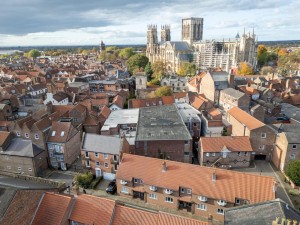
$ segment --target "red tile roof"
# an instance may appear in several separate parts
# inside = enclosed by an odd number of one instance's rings
[[[111,217],[115,206],[115,202],[112,200],[107,199],[89,195],[79,195],[77,198],[70,217],[70,220],[78,222],[82,224],[97,225],[109,225],[110,223]]]
[[[158,217],[158,221],[157,225],[208,225],[208,223],[202,221],[189,218],[187,218],[179,216],[166,213],[162,212],[160,212]]]
[[[72,124],[71,122],[66,122],[54,121],[53,120],[51,129],[50,129],[48,137],[47,142],[53,142],[64,143],[71,139],[73,136],[79,132]]]
[[[130,181],[134,178],[138,178],[143,179],[144,184],[158,186],[156,187],[167,188],[173,190],[178,190],[181,185],[192,189],[192,193],[196,195],[203,196],[214,199],[224,200],[228,202],[234,203],[236,198],[246,199],[251,203],[261,202],[275,199],[275,192],[273,192],[273,186],[276,180],[272,177],[262,176],[246,173],[244,173],[209,167],[205,167],[184,163],[140,156],[127,154],[123,153],[123,158],[115,178]],[[162,165],[165,160],[167,167],[167,172],[162,172]],[[215,182],[212,179],[212,173],[216,173],[217,178]]]
[[[159,214],[144,211],[126,207],[124,206],[119,206],[119,204],[116,208],[113,220],[112,225],[157,225],[158,215]]]
[[[59,225],[64,224],[67,219],[66,215],[68,212],[68,208],[71,203],[71,197],[56,194],[50,193],[45,193],[42,199],[41,203],[38,208],[36,214],[32,223],[32,225]]]
[[[225,146],[229,151],[246,152],[253,151],[250,141],[250,138],[245,136],[224,136],[220,137],[201,137],[200,139],[201,151],[206,152],[221,152]]]
[[[250,130],[256,129],[260,127],[265,126],[265,124],[258,120],[257,119],[246,112],[237,107],[232,107],[228,112],[228,114],[235,118],[238,121],[243,124]],[[229,121],[230,123],[230,120]]]
[[[171,96],[164,96],[160,97],[162,98],[163,105],[170,105],[174,103],[175,103],[175,99],[173,95]]]

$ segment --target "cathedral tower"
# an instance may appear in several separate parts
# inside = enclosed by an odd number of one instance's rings
[[[202,40],[203,36],[203,18],[195,18],[191,17],[191,18],[182,19],[182,41],[185,41],[189,43],[189,45],[192,45],[194,41],[195,42]]]
[[[158,41],[157,30],[157,26],[155,25],[148,25],[147,36],[147,43],[146,56],[150,59],[148,60],[152,63],[154,60],[158,51]]]
[[[101,40],[99,47],[100,49],[100,53],[104,51],[105,51],[105,45],[103,41]]]
[[[163,43],[169,41],[171,41],[170,28],[170,26],[168,25],[163,25],[161,28],[161,42]]]

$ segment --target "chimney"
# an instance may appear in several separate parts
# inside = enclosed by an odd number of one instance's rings
[[[167,166],[165,160],[162,165],[162,172],[166,172],[167,170]]]
[[[212,175],[212,181],[215,182],[216,182],[217,176],[215,170]]]

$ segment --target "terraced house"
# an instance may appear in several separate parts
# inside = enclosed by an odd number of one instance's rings
[[[224,221],[224,210],[231,207],[247,204],[252,204],[275,199],[276,186],[274,177],[261,176],[250,174],[237,172],[209,167],[205,167],[183,163],[128,154],[123,154],[118,171],[116,175],[118,195],[127,196],[130,198],[135,198],[148,203],[177,210],[183,210],[207,219],[212,216],[214,220]]]

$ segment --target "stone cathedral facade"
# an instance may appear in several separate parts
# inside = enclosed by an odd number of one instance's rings
[[[146,55],[152,64],[156,61],[161,61],[165,63],[166,67],[169,72],[177,72],[182,62],[194,62],[201,70],[205,70],[218,67],[228,72],[237,66],[239,62],[243,62],[245,61],[249,63],[255,68],[257,63],[257,45],[256,36],[253,30],[252,34],[246,34],[245,31],[241,37],[238,33],[233,39],[217,41],[218,40],[203,40],[203,18],[186,18],[182,20],[182,36],[181,41],[171,41],[171,35],[170,26],[167,25],[161,26],[161,38],[160,43],[158,40],[157,25],[148,25],[147,36],[147,44]]]

